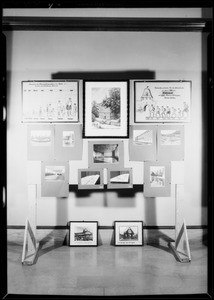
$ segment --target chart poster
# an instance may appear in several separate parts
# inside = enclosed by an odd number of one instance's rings
[[[166,122],[170,123],[181,122],[190,122],[191,114],[191,81],[134,81],[134,111],[135,123],[154,122]]]
[[[49,81],[22,81],[22,102],[23,122],[78,122],[79,118],[79,91],[78,93],[79,86],[79,82],[66,80],[67,81],[58,81],[53,80]]]

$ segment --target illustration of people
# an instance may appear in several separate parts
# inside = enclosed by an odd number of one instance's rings
[[[164,120],[166,116],[166,108],[163,106],[161,106],[161,116]]]
[[[153,104],[151,104],[149,108],[149,114],[150,114],[149,118],[154,118],[155,110],[155,108]]]
[[[178,108],[177,112],[177,116],[179,120],[182,116],[182,112],[180,108]]]
[[[171,111],[169,106],[167,106],[166,109],[166,116],[169,120],[171,113]]]
[[[172,109],[171,117],[174,119],[176,118],[176,111],[177,111],[173,106]]]
[[[70,118],[72,114],[72,103],[71,98],[69,98],[66,104],[67,117]]]
[[[160,107],[158,105],[156,108],[156,118],[159,119],[161,115],[160,112]]]
[[[62,118],[62,111],[61,102],[62,101],[58,100],[57,107],[57,116],[59,119]]]
[[[184,108],[183,109],[182,116],[183,118],[187,118],[189,111],[189,107],[187,103],[185,101],[183,104]]]
[[[52,118],[52,108],[51,103],[49,103],[47,109],[48,118]]]
[[[73,116],[75,117],[77,113],[77,104],[75,102],[73,105]]]
[[[141,99],[144,100],[146,98],[152,99],[153,97],[151,92],[149,88],[149,86],[148,86],[144,89]]]

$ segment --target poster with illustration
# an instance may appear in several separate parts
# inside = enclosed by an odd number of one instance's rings
[[[44,81],[22,81],[22,118],[23,122],[78,122],[79,118],[79,82],[74,80],[50,80]]]
[[[191,81],[155,81],[134,81],[134,119],[135,123],[154,122],[168,123],[183,122],[190,122],[191,116]]]

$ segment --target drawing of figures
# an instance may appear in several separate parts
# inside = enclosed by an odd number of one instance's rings
[[[170,107],[168,105],[166,108],[166,117],[169,118],[170,118],[171,112]]]
[[[57,116],[58,118],[62,118],[62,109],[61,102],[59,99],[57,106]]]
[[[189,107],[185,101],[183,104],[184,108],[183,109],[182,116],[183,118],[187,118],[188,116],[189,111]]]
[[[161,116],[164,120],[166,116],[166,110],[163,105],[162,107],[161,105]]]
[[[52,108],[51,103],[49,103],[47,109],[48,118],[52,118],[52,113],[53,109]]]
[[[141,95],[141,100],[152,100],[153,98],[152,94],[149,88],[149,86],[147,86],[144,90],[142,96]]]
[[[160,107],[158,105],[156,108],[156,118],[160,118],[161,114],[160,113]]]
[[[177,113],[177,117],[180,119],[182,116],[182,112],[180,108],[178,108]]]
[[[72,103],[71,98],[69,98],[66,104],[67,117],[69,117],[67,118],[71,117],[72,111]]]
[[[73,115],[76,116],[77,112],[77,107],[76,103],[74,103],[73,108]]]
[[[155,108],[153,104],[152,103],[149,107],[149,118],[154,118],[155,112]]]
[[[177,111],[173,106],[172,108],[172,112],[171,116],[174,120],[176,117],[176,111]]]

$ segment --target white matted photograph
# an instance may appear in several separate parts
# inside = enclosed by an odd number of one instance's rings
[[[141,221],[116,221],[115,220],[114,225],[115,247],[116,246],[142,246],[143,244],[143,222]]]
[[[132,188],[133,186],[133,181],[132,168],[121,168],[117,170],[112,170],[108,169],[107,172],[107,188],[110,189],[117,189]]]
[[[69,224],[69,246],[98,246],[98,222],[96,221],[70,221]]]
[[[84,81],[84,126],[83,131],[84,137],[89,138],[94,138],[92,137],[100,138],[107,137],[112,138],[119,137],[128,138],[128,119],[129,121],[128,112],[128,81]]]

